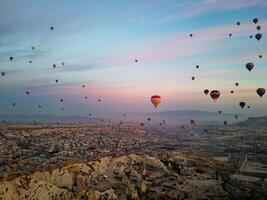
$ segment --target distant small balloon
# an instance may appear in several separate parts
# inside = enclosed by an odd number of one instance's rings
[[[31,64],[32,62],[30,59],[29,63]]]
[[[249,36],[252,40],[253,36],[252,35]]]
[[[248,109],[250,109],[250,106],[247,106]]]
[[[53,68],[56,68],[56,64],[53,64]]]
[[[260,60],[262,57],[262,55],[259,55]]]
[[[217,112],[220,114],[222,114],[222,111],[220,110]]]
[[[229,33],[229,37],[233,36],[232,35],[232,33]]]
[[[264,95],[266,91],[264,88],[258,88],[256,91],[258,95],[262,98]]]
[[[238,115],[235,115],[235,119],[238,119]]]
[[[199,69],[199,65],[197,65],[196,68]]]
[[[235,92],[232,90],[229,92],[232,94]]]
[[[60,98],[60,102],[63,102],[65,100],[61,99]]]
[[[35,46],[30,47],[32,48],[33,51],[35,48]]]
[[[190,36],[191,37],[194,35],[191,33]]]
[[[260,25],[256,27],[259,32],[261,30],[261,26]]]
[[[60,81],[56,80],[54,81],[57,83]]]
[[[12,105],[14,108],[16,105],[16,103],[13,102]]]
[[[250,72],[254,67],[254,64],[252,63],[248,63],[247,62],[246,67]]]
[[[204,92],[205,95],[208,95],[209,91],[208,89],[205,89]]]
[[[239,83],[237,82],[234,84],[237,86],[239,86]]]
[[[262,38],[262,34],[261,33],[257,33],[255,36],[255,37],[258,41]]]
[[[228,122],[227,124],[227,121],[224,121],[224,125],[227,126]]]
[[[161,97],[158,95],[154,95],[151,97],[151,101],[155,108],[157,108],[161,101]]]
[[[65,64],[63,61],[62,63],[63,67]]]
[[[13,57],[9,57],[10,61],[14,60],[13,59]]]
[[[135,60],[136,64],[138,61],[136,58]]]
[[[28,91],[26,91],[26,95],[29,95],[31,93]]]
[[[4,77],[6,73],[5,72],[1,72],[1,75]]]
[[[85,88],[85,85],[82,85],[83,88]]]
[[[193,76],[190,78],[193,80],[195,80],[195,77]]]
[[[150,121],[151,121],[151,118],[148,117],[147,120]]]
[[[254,18],[253,21],[253,23],[257,24],[259,20],[258,18]]]
[[[38,108],[42,108],[42,105],[38,105]]]
[[[51,31],[55,29],[54,28],[52,25],[50,28]]]
[[[98,102],[101,102],[101,99],[98,99]]]
[[[237,23],[238,27],[240,24],[239,20]]]
[[[139,124],[141,125],[142,128],[144,125],[144,123]]]

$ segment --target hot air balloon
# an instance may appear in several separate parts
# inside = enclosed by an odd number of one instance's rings
[[[204,92],[205,95],[208,95],[209,91],[208,89],[205,89]]]
[[[227,126],[227,121],[224,121],[224,125]]]
[[[161,97],[158,95],[154,95],[151,97],[151,101],[155,108],[157,108],[161,101]]]
[[[98,102],[101,102],[101,99],[98,99]]]
[[[190,124],[194,126],[195,126],[195,120],[190,120]]]
[[[86,95],[85,97],[86,101],[88,98]]]
[[[248,104],[247,108],[250,109],[250,106]]]
[[[218,90],[214,90],[210,92],[210,95],[212,99],[216,102],[216,101],[220,96],[220,92]]]
[[[233,36],[232,35],[232,33],[229,33],[229,37]]]
[[[50,28],[51,31],[55,29],[54,28],[52,25]]]
[[[91,115],[93,114],[89,113],[89,117],[91,117]]]
[[[26,95],[29,95],[31,93],[28,91],[26,91]]]
[[[253,21],[253,23],[257,24],[258,22],[258,18],[254,18]]]
[[[159,125],[162,126],[162,123],[160,121]]]
[[[197,65],[196,68],[199,69],[199,65]]]
[[[65,100],[61,99],[60,98],[60,102],[63,102]]]
[[[248,63],[247,62],[246,67],[250,72],[254,67],[254,64],[252,63]]]
[[[56,83],[58,83],[58,80],[55,80]]]
[[[237,23],[238,27],[240,24],[239,20]]]
[[[232,90],[229,92],[232,94],[235,92]]]
[[[144,125],[144,123],[139,124],[141,125],[142,128]]]
[[[4,77],[6,73],[5,72],[1,72],[1,75]]]
[[[14,103],[13,101],[12,106],[15,107],[16,105],[15,101]]]
[[[190,36],[191,37],[194,35],[191,33]]]
[[[258,95],[262,98],[264,95],[266,91],[264,88],[258,88],[257,91],[256,91]]]
[[[262,57],[262,55],[259,55],[260,60]]]
[[[253,36],[252,35],[249,36],[252,40]]]
[[[63,61],[62,63],[63,67],[65,64]]]
[[[38,105],[38,108],[42,108],[42,105]]]
[[[238,119],[238,115],[235,115],[235,119]]]
[[[261,33],[257,33],[255,36],[255,37],[258,41],[262,38],[262,34]]]
[[[261,26],[259,25],[256,27],[259,32],[261,30]]]
[[[82,85],[83,88],[85,88],[85,85]]]
[[[220,110],[217,112],[220,114],[222,114],[222,111]]]
[[[36,49],[35,48],[35,46],[31,46],[32,50]]]
[[[148,117],[147,120],[150,121],[151,121],[151,118]]]
[[[239,83],[237,82],[234,84],[237,86],[239,86]]]
[[[239,104],[242,109],[246,106],[246,103],[244,102],[240,102]]]
[[[126,117],[126,114],[123,114],[123,117]]]
[[[10,61],[14,60],[13,59],[13,57],[9,57]]]
[[[32,62],[30,59],[29,63],[31,64]]]
[[[195,77],[193,76],[190,78],[193,80],[195,80]]]
[[[56,68],[56,64],[53,64],[53,68]]]
[[[138,61],[136,58],[135,60],[136,64]]]

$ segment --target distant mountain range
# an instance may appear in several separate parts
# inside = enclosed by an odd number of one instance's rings
[[[228,121],[229,123],[233,123],[245,120],[248,118],[245,116],[239,116],[238,120],[235,119],[234,114],[224,113],[220,114],[216,112],[198,111],[190,110],[192,111],[169,111],[149,113],[128,113],[125,118],[120,115],[114,115],[111,117],[104,117],[113,121],[136,122],[147,122],[147,117],[151,118],[151,123],[157,123],[165,120],[167,124],[172,125],[187,124],[193,119],[199,124],[216,124],[221,123],[224,121]],[[26,124],[31,124],[35,122],[45,124],[51,124],[59,122],[64,123],[76,123],[80,122],[82,123],[86,122],[93,123],[101,122],[104,118],[97,118],[88,117],[77,115],[66,116],[46,115],[35,115],[31,116],[27,115],[0,115],[0,122],[3,121],[11,123]]]
[[[267,129],[267,116],[263,116],[265,117],[250,117],[246,120],[238,123],[235,125],[242,126],[257,127],[266,127]]]
[[[0,115],[0,122],[4,122],[22,124],[31,124],[35,122],[35,123],[46,124],[53,124],[58,122],[63,123],[75,123],[82,122],[80,123],[88,122],[92,123],[97,122],[99,122],[103,119],[99,118],[93,118],[76,115],[70,116],[65,116],[45,115],[34,115],[30,116],[26,115]]]

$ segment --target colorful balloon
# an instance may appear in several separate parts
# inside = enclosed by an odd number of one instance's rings
[[[151,97],[151,101],[155,108],[157,108],[161,101],[161,97],[158,95],[154,95]]]
[[[212,99],[216,102],[216,101],[220,96],[220,92],[218,90],[214,90],[210,92],[210,95]]]

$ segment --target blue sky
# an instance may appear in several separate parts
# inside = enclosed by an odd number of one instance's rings
[[[258,87],[267,88],[267,42],[266,38],[267,16],[267,2],[263,0],[250,0],[224,1],[214,0],[192,1],[162,0],[128,0],[84,1],[52,0],[39,1],[31,0],[0,0],[0,71],[6,72],[6,76],[0,78],[0,114],[80,114],[85,115],[91,112],[99,116],[109,113],[140,112],[141,111],[150,112],[155,110],[150,103],[150,96],[157,94],[162,96],[162,102],[158,110],[186,110],[190,109],[213,111],[221,110],[225,112],[244,113],[251,115],[267,115],[267,99],[265,95],[261,100],[255,92]],[[215,105],[211,99],[203,94],[205,88],[221,90],[222,96]],[[251,105],[251,110],[241,110],[237,105],[242,99]],[[246,62],[254,62],[255,68],[250,74],[245,68]],[[261,31],[264,37],[259,41],[248,37]],[[259,22],[256,26],[252,21],[254,17],[259,17]],[[235,81],[241,84],[237,89],[234,85]],[[258,24],[263,28],[259,31],[255,28]],[[235,90],[235,95],[230,95],[231,89]],[[50,25],[55,27],[54,31],[49,30]],[[30,96],[25,95],[26,90],[30,91]],[[192,81],[190,76],[195,76],[196,80]],[[64,103],[59,102],[60,98],[64,98]],[[39,104],[43,105],[43,109],[38,109]],[[16,107],[12,107],[12,102],[16,102]],[[10,56],[14,57],[13,61],[8,60]],[[101,103],[96,102],[98,98],[102,99]],[[240,21],[241,25],[237,26],[236,21]],[[193,33],[193,38],[189,37],[189,33]],[[195,69],[196,65],[200,65],[200,69]],[[64,106],[64,113],[59,109]],[[66,62],[63,67],[60,62]],[[262,59],[257,58],[261,53]],[[57,64],[56,69],[51,66]],[[33,51],[31,45],[36,47]],[[232,37],[227,36],[232,32]],[[59,83],[54,83],[57,78]],[[82,88],[83,83],[86,87]]]

